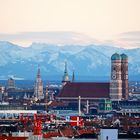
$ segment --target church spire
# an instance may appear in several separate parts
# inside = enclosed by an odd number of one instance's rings
[[[43,93],[43,83],[41,77],[40,66],[38,65],[37,77],[36,78],[34,89],[34,96],[38,99],[43,99],[44,98]]]
[[[68,81],[69,83],[69,78],[67,68],[67,62],[65,62],[65,68],[63,78],[62,82],[64,86]]]
[[[67,74],[68,74],[67,69],[67,62],[65,60],[65,69],[64,73]]]
[[[73,69],[72,81],[73,83],[75,80],[75,74]]]

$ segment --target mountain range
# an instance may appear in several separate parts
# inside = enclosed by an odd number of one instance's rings
[[[101,45],[87,45],[83,46],[79,45],[60,45],[41,43],[33,43],[28,47],[23,47],[4,41],[0,41],[0,79],[6,79],[9,77],[15,77],[15,79],[35,79],[37,71],[38,65],[40,65],[41,73],[42,78],[46,80],[61,80],[64,70],[64,65],[66,60],[70,77],[74,69],[75,75],[77,80],[83,79],[94,81],[104,79],[109,80],[110,76],[110,67],[111,61],[110,59],[112,54],[116,52],[122,54],[120,53],[124,53],[128,55],[129,61],[129,75],[131,80],[135,79],[139,80],[140,76],[140,48],[134,49],[130,49],[118,48],[113,46]]]

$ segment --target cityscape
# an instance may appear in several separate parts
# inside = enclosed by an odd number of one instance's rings
[[[38,136],[42,139],[55,137],[84,138],[96,138],[99,133],[99,128],[117,128],[119,132],[119,138],[139,138],[139,129],[140,105],[139,86],[138,82],[128,83],[128,71],[129,67],[128,64],[129,58],[126,54],[122,54],[114,53],[110,59],[111,67],[110,82],[76,82],[76,76],[74,72],[70,80],[69,73],[67,67],[67,62],[65,62],[64,73],[62,77],[61,83],[47,83],[46,86],[43,86],[43,82],[41,76],[41,70],[38,64],[36,78],[33,86],[29,88],[25,87],[16,87],[16,81],[12,78],[8,78],[6,87],[1,85],[0,90],[0,102],[1,100],[0,109],[0,116],[2,125],[1,133],[9,133],[12,131],[18,130],[22,133],[32,132],[36,136]],[[10,126],[3,125],[8,123]],[[35,123],[39,124],[36,127]],[[123,121],[127,119],[127,121]],[[34,121],[34,123],[30,122]]]
[[[0,140],[48,140],[52,139],[69,140],[75,139],[80,140],[131,140],[140,139],[140,65],[139,61],[140,47],[140,27],[140,19],[138,15],[140,2],[137,0],[124,0],[124,3],[120,0],[109,0],[105,2],[96,0],[75,0],[67,1],[63,0],[57,1],[51,0],[23,1],[13,0],[13,2],[0,0],[0,18],[2,18],[2,22],[0,26],[0,83]]]

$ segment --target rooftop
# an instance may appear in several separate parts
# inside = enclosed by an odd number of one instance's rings
[[[58,96],[59,97],[78,97],[78,96],[90,98],[109,98],[109,85],[111,84],[107,83],[99,83],[89,82],[91,83],[85,82],[74,82],[72,83],[70,82],[68,83],[63,87]]]

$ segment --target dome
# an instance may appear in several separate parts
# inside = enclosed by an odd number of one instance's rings
[[[111,56],[111,60],[121,60],[121,56],[117,53],[116,53]]]
[[[127,55],[123,53],[122,55],[121,53],[121,59],[124,60],[128,59],[128,56]]]

